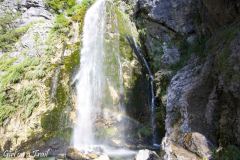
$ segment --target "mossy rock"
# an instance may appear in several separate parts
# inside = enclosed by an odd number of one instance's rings
[[[64,72],[69,74],[70,75],[73,73],[75,68],[80,65],[80,53],[79,49],[76,49],[70,56],[66,56],[64,59]]]
[[[60,130],[63,126],[64,124],[62,120],[63,118],[64,120],[64,111],[66,107],[68,99],[67,95],[68,95],[65,89],[61,83],[58,86],[56,94],[56,105],[54,109],[48,112],[41,117],[41,125],[44,130],[49,131],[56,131]]]

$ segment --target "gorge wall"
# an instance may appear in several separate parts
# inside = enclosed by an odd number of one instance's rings
[[[131,147],[140,148],[150,148],[151,132],[148,93],[148,76],[146,70],[140,63],[127,41],[126,36],[133,35],[138,45],[148,62],[154,75],[155,89],[157,137],[162,143],[159,153],[162,159],[180,160],[207,159],[238,159],[240,155],[240,55],[240,2],[227,0],[129,0],[119,1],[115,0],[109,10],[113,10],[114,14],[108,13],[108,31],[107,35],[110,41],[119,35],[119,48],[122,54],[122,61],[126,103],[126,110],[134,123],[129,125],[129,133],[127,140]],[[80,6],[73,0],[63,3],[59,0],[25,0],[21,1],[1,0],[0,5],[0,97],[0,151],[17,149],[21,151],[29,151],[33,148],[44,150],[51,148],[51,156],[66,152],[66,148],[70,145],[73,124],[75,117],[75,85],[72,80],[79,64],[81,45],[81,36],[85,13],[94,1],[84,0]],[[104,128],[98,135],[108,134],[115,138],[117,133],[108,127],[108,123],[99,123],[99,128]],[[117,33],[114,18],[118,19],[118,31]],[[108,48],[109,54],[116,48]],[[116,145],[117,140],[108,143]],[[115,73],[110,68],[109,73]],[[116,98],[112,95],[112,101]]]
[[[239,27],[240,3],[236,1],[222,1],[172,0],[168,1],[162,0],[156,1],[138,0],[135,4],[133,17],[139,30],[142,47],[149,59],[152,69],[155,73],[155,79],[157,88],[156,94],[159,104],[159,113],[158,122],[165,125],[165,131],[162,127],[160,131],[163,138],[162,144],[163,154],[165,159],[197,159],[206,158],[225,159],[228,157],[235,160],[239,155],[238,147],[239,123],[239,58],[240,54],[239,45]],[[165,136],[162,135],[166,131]]]

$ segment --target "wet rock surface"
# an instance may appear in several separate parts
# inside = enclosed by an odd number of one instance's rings
[[[67,149],[66,158],[70,160],[109,160],[109,158],[106,154],[105,156],[100,150],[99,152],[93,151],[88,151],[90,152],[84,151],[80,151],[75,148],[71,148],[71,147]]]
[[[137,156],[136,154],[135,160],[162,160],[159,155],[156,154],[156,152],[145,149],[146,150],[142,150],[138,151]]]

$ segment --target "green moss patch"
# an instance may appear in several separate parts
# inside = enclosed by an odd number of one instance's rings
[[[80,51],[78,47],[76,47],[72,54],[69,56],[64,57],[64,72],[69,73],[67,74],[72,75],[73,72],[76,67],[79,66],[80,62]]]
[[[136,34],[137,34],[131,23],[131,21],[127,15],[116,7],[115,7],[113,11],[112,12],[116,13],[117,20],[119,33],[120,35],[119,39],[119,43],[120,53],[123,55],[121,56],[127,59],[127,60],[131,60],[133,59],[133,55],[132,48],[130,47],[126,38],[126,36],[132,36],[136,38]]]
[[[69,30],[69,26],[71,22],[70,21],[64,14],[59,14],[61,15],[57,15],[55,21],[53,29],[53,31],[58,33],[61,34],[67,34]]]

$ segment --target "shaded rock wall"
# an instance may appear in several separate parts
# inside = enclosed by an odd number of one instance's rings
[[[139,0],[136,4],[134,17],[136,21],[142,41],[142,48],[148,57],[156,76],[157,93],[162,92],[167,85],[167,95],[163,94],[157,94],[161,110],[166,107],[166,115],[165,122],[166,134],[163,140],[163,148],[166,159],[196,159],[213,157],[212,156],[215,147],[231,145],[239,146],[237,135],[239,135],[238,128],[239,97],[238,92],[239,79],[237,75],[239,64],[239,27],[238,20],[240,16],[238,1],[203,1],[191,0],[187,1],[183,0],[176,1],[172,0],[168,1],[151,1]],[[165,72],[170,73],[170,83],[160,83],[159,73]],[[178,59],[170,63],[164,63],[164,57],[168,57],[167,60]],[[164,53],[164,45],[167,48]],[[175,48],[176,52],[172,52]]]

